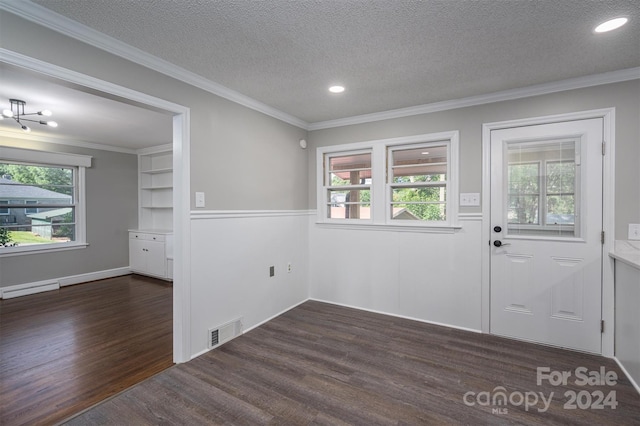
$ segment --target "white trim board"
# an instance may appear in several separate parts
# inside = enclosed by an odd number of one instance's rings
[[[530,97],[570,90],[640,79],[640,67],[615,71],[536,85],[457,99],[374,113],[321,122],[312,123],[307,127],[309,131],[353,125],[412,116],[462,108]]]
[[[610,358],[614,356],[614,345],[615,327],[614,272],[613,259],[605,255],[613,250],[615,241],[613,237],[615,228],[615,107],[594,110],[529,118],[482,124],[482,159],[483,163],[482,190],[482,212],[484,225],[482,229],[482,241],[490,241],[490,186],[491,182],[490,141],[492,130],[595,118],[603,118],[603,138],[606,145],[606,154],[603,161],[603,206],[607,206],[603,211],[603,229],[607,237],[603,246],[602,277],[602,318],[606,324],[605,330],[602,334],[602,356]],[[481,297],[482,331],[490,334],[490,254],[491,246],[482,244],[484,248],[482,252]]]
[[[613,359],[615,360],[619,367],[626,376],[633,386],[640,396],[640,386],[634,379],[631,375],[618,358],[614,356]]]
[[[166,61],[81,24],[34,3],[23,1],[11,1],[0,0],[0,8],[44,27],[81,41],[95,47],[174,78],[231,101],[308,131],[339,127],[405,117],[528,97],[636,79],[640,79],[640,67],[569,79],[464,98],[445,101],[319,122],[309,123],[297,117],[293,116]]]
[[[444,327],[465,331],[482,334],[482,331],[480,330],[443,323],[410,317],[377,310],[364,308],[352,305],[334,302],[326,300],[313,298],[310,298],[307,300],[314,301],[359,310],[388,316],[398,318]]]
[[[20,148],[0,146],[0,156],[4,160],[11,160],[21,162],[33,162],[42,163],[65,166],[91,167],[92,157],[85,155],[75,154]]]
[[[190,213],[191,220],[216,219],[242,218],[263,217],[301,216],[307,216],[316,214],[316,210],[192,210]]]
[[[5,299],[56,290],[62,287],[81,283],[111,278],[131,274],[130,267],[122,267],[113,269],[57,278],[42,281],[13,285],[0,288],[0,298]]]
[[[107,151],[130,154],[134,154],[137,152],[132,149],[112,146],[108,145],[85,141],[62,138],[58,136],[54,135],[41,136],[23,132],[18,133],[5,130],[0,130],[0,138],[11,138],[15,139],[63,145]],[[0,52],[0,59],[2,59],[2,52]]]

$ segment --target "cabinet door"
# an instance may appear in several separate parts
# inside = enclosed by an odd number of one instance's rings
[[[162,277],[166,277],[166,267],[165,246],[164,242],[149,241],[145,241],[146,254],[147,260],[147,272],[150,274]]]
[[[147,268],[147,258],[146,245],[146,241],[142,240],[130,239],[129,250],[130,268],[137,272],[146,272]]]

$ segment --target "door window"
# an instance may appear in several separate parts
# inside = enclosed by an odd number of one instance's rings
[[[508,225],[508,236],[527,236],[580,237],[579,214],[579,192],[580,166],[579,143],[575,140],[561,140],[557,141],[513,142],[506,143],[507,164],[506,183],[506,214]]]

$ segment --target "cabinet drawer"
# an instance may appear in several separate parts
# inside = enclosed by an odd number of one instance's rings
[[[142,240],[153,241],[164,242],[166,236],[162,234],[155,234],[136,232],[130,232],[129,234],[129,238],[133,240]]]

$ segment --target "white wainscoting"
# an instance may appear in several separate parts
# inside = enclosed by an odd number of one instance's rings
[[[481,330],[481,225],[481,215],[468,214],[458,216],[461,228],[452,233],[419,233],[357,229],[338,229],[315,224],[315,218],[310,218],[310,268],[309,272],[310,288],[310,298],[387,314],[476,331]]]
[[[244,332],[289,309],[308,299],[308,228],[309,218],[316,211],[191,211],[191,355],[195,356],[207,351],[207,330],[242,316]],[[269,277],[269,266],[275,266],[275,277]],[[290,262],[292,267],[291,272],[286,271]]]

